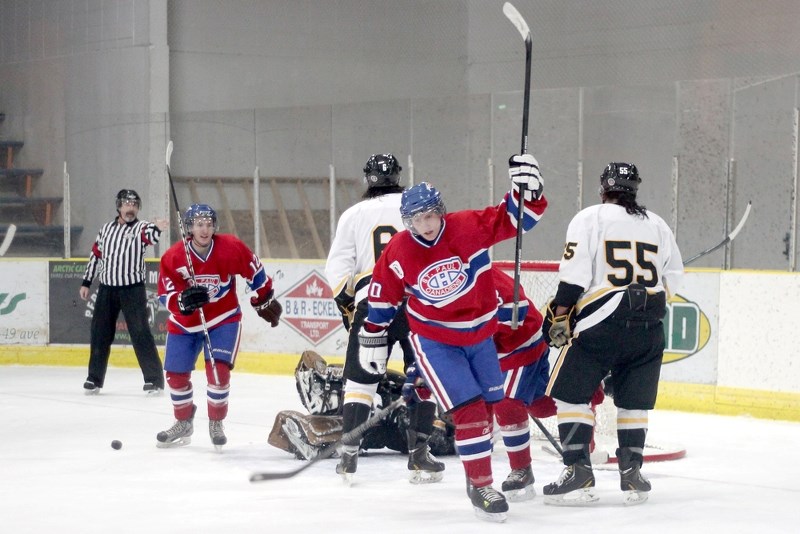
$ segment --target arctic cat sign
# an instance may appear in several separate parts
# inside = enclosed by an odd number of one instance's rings
[[[709,319],[702,311],[698,305],[679,295],[674,295],[668,303],[668,311],[664,321],[665,337],[665,348],[663,363],[675,362],[686,358],[700,351],[708,342],[711,336],[711,331]]]
[[[284,309],[281,321],[287,324],[307,340],[316,345],[333,333],[342,323],[340,314],[333,298],[333,294],[321,274],[316,271],[312,271],[303,279],[279,297]]]

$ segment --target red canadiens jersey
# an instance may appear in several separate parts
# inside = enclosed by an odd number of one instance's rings
[[[488,249],[493,245],[516,235],[516,199],[507,194],[505,200],[498,205],[480,210],[467,210],[446,214],[443,219],[443,228],[435,241],[429,243],[406,230],[395,235],[384,250],[375,266],[369,292],[368,329],[374,331],[388,327],[404,297],[408,296],[407,315],[412,332],[441,343],[463,346],[475,344],[493,335],[497,324],[497,302],[494,282],[491,273],[491,260]],[[526,203],[522,227],[527,231],[537,223],[548,204],[544,198]]]
[[[196,283],[208,289],[210,300],[203,308],[207,328],[241,320],[241,313],[236,290],[236,275],[243,277],[250,288],[255,291],[267,292],[271,289],[272,281],[266,274],[260,261],[252,251],[237,237],[227,234],[219,234],[214,236],[207,258],[202,258],[189,246]],[[197,311],[189,315],[181,315],[177,302],[179,294],[192,284],[183,243],[177,242],[161,257],[158,290],[160,303],[171,312],[168,325],[168,332],[175,333],[197,332],[202,331],[200,315]]]
[[[504,371],[528,365],[540,359],[547,350],[547,345],[542,338],[541,331],[543,320],[542,315],[531,300],[527,298],[521,285],[519,289],[518,325],[517,330],[511,329],[512,321],[514,294],[514,280],[506,274],[497,266],[492,266],[492,273],[496,288],[499,306],[498,311],[498,327],[493,339],[500,359],[500,368]]]

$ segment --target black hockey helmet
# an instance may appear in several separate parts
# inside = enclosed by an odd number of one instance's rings
[[[398,186],[400,179],[400,172],[402,168],[392,153],[387,154],[373,154],[366,163],[364,169],[364,179],[369,187],[383,187]]]
[[[601,181],[600,194],[612,192],[622,192],[636,195],[641,179],[635,164],[620,162],[611,162],[606,167],[601,176]]]
[[[137,192],[131,189],[122,189],[117,193],[116,198],[116,207],[118,210],[122,207],[123,203],[128,202],[134,203],[139,209],[141,206],[141,199]]]

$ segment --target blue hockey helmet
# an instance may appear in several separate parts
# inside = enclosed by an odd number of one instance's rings
[[[215,210],[208,204],[193,204],[185,211],[184,224],[187,235],[192,236],[192,227],[196,219],[209,219],[212,221],[215,234],[218,230],[217,215]]]
[[[446,209],[440,195],[439,191],[428,182],[422,182],[409,188],[402,193],[400,210],[402,219],[405,227],[414,234],[418,233],[413,228],[412,220],[414,216],[431,211],[435,211],[443,217],[446,213]]]
[[[622,192],[636,195],[641,179],[638,174],[638,170],[634,164],[619,162],[612,162],[607,165],[601,176],[601,181],[600,194],[612,192]]]

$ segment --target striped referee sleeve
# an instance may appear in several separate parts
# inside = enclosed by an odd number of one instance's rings
[[[93,250],[93,255],[87,267],[87,277],[93,268],[93,259],[97,258],[99,266],[99,280],[102,284],[112,286],[126,286],[138,283],[144,282],[146,273],[144,259],[147,246],[157,243],[161,233],[155,225],[146,221],[137,221],[131,225],[125,224],[121,225],[115,220],[102,226]]]

